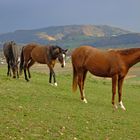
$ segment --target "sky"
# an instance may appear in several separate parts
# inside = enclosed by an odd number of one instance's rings
[[[35,29],[52,26],[71,25],[79,25],[83,24],[98,25],[108,25],[121,28],[127,30],[134,32],[140,32],[140,0],[0,0],[0,34],[3,33],[12,32],[16,30],[29,29]]]

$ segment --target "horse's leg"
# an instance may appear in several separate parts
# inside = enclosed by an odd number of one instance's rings
[[[124,77],[119,77],[118,80],[118,91],[119,103],[120,107],[124,110],[126,110],[126,109],[123,104],[122,99],[122,87],[124,79]]]
[[[52,67],[48,67],[50,68],[50,74],[49,83],[51,83],[51,79],[53,75],[54,82],[54,85],[57,86],[56,77],[55,78],[55,73]]]
[[[11,70],[10,63],[9,59],[6,59],[8,65],[7,68],[8,69],[7,72],[7,76],[11,76]]]
[[[52,83],[52,73],[50,69],[50,72],[49,83]]]
[[[117,78],[118,78],[117,75],[116,75],[112,77],[112,104],[115,109],[117,109],[118,108],[116,104],[115,105],[115,100],[116,90]]]
[[[29,78],[31,78],[30,70],[29,70],[31,66],[36,62],[31,59],[28,65],[27,64],[27,69]]]
[[[16,73],[18,79],[19,77],[19,71],[18,62],[17,65],[17,70]]]
[[[17,78],[19,78],[19,73],[17,69]]]
[[[54,70],[53,69],[52,73],[54,80],[54,85],[57,86],[56,78]]]
[[[83,84],[82,82],[83,85],[82,86],[84,99],[84,102],[87,103],[87,101],[85,97],[84,86],[85,81],[87,73],[87,70],[85,70],[83,74]]]
[[[51,85],[52,81],[52,75],[54,80],[54,85],[57,86],[56,78],[54,70],[53,70],[55,63],[53,64],[48,64],[49,70],[50,68],[50,73],[49,82]]]
[[[25,80],[28,81],[29,81],[29,78],[28,80],[26,71],[27,67],[27,62],[24,61],[23,67],[24,71]]]
[[[85,97],[84,90],[84,86],[83,88],[84,84],[84,80],[83,82],[84,77],[83,79],[84,75],[83,72],[79,72],[81,73],[78,73],[78,84],[81,96],[81,100],[86,103],[87,103],[87,101]]]
[[[10,67],[10,65],[8,61],[8,65],[7,69],[8,67],[7,76],[11,76]]]

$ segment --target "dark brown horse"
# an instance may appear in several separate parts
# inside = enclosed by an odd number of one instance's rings
[[[59,47],[60,46],[52,45],[41,45],[33,43],[27,45],[22,48],[21,57],[20,68],[20,72],[21,74],[23,68],[24,70],[25,80],[28,81],[29,81],[28,77],[31,78],[31,75],[29,69],[32,65],[36,62],[43,64],[47,64],[49,68],[50,72],[49,84],[50,83],[52,83],[52,75],[54,79],[54,85],[57,86],[56,78],[55,77],[55,73],[53,69],[55,65],[56,60],[58,57],[59,63],[60,61],[62,67],[66,66],[65,65],[65,60],[67,49],[66,50]],[[26,68],[28,72],[28,76],[27,78],[26,70]]]
[[[12,68],[13,78],[16,78],[16,76],[19,77],[18,73],[18,69],[19,57],[19,51],[17,46],[15,42],[13,41],[8,41],[10,42],[5,42],[3,46],[3,50],[5,58],[6,58],[6,63],[7,61],[8,67],[7,76],[11,76],[11,70]]]
[[[112,103],[115,108],[117,108],[117,106],[114,101],[115,100],[116,88],[116,84],[118,87],[118,99],[120,107],[124,110],[125,110],[125,108],[122,102],[122,87],[124,79],[129,69],[134,65],[139,62],[140,62],[140,48],[134,48],[118,50],[110,50],[106,51],[100,50],[90,46],[82,46],[80,47],[75,49],[72,54],[73,75],[73,90],[74,92],[77,88],[77,84],[78,84],[80,91],[81,95],[81,99],[86,103],[87,103],[84,92],[84,82],[86,77],[87,71],[88,71],[94,75],[102,77],[108,77],[112,78]]]

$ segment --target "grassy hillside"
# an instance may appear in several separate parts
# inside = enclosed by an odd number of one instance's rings
[[[6,76],[6,67],[1,65],[0,72],[0,139],[3,140],[68,140],[138,140],[140,137],[140,110],[140,106],[139,102],[140,98],[139,89],[140,89],[139,78],[134,78],[131,80],[129,79],[125,81],[123,91],[123,98],[124,104],[127,110],[125,112],[120,109],[114,112],[111,105],[111,80],[100,79],[96,78],[89,74],[87,79],[85,88],[88,104],[84,104],[80,99],[79,91],[72,93],[71,88],[72,79],[72,75],[71,70],[64,72],[63,69],[56,70],[58,85],[58,87],[54,87],[48,84],[48,74],[43,72],[41,74],[40,69],[36,70],[34,67],[32,70],[32,78],[30,82],[26,82],[22,76],[18,79],[13,79]],[[137,80],[137,83],[134,81]],[[117,101],[117,95],[116,98]]]
[[[92,45],[98,47],[104,47],[113,46],[117,47],[123,44],[126,48],[126,46],[131,44],[132,46],[136,44],[140,45],[140,34],[138,33],[134,33],[115,27],[104,25],[68,25],[64,26],[55,26],[38,29],[30,30],[18,30],[14,32],[2,34],[0,34],[0,49],[5,41],[11,40],[15,40],[17,43],[22,44],[26,44],[31,42],[35,42],[43,44],[56,44],[66,48],[74,48],[81,45]]]

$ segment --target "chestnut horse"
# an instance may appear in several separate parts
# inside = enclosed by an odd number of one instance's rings
[[[65,50],[56,45],[40,45],[35,43],[31,43],[29,44],[28,44],[22,48],[21,56],[20,69],[20,74],[22,73],[22,69],[24,69],[24,74],[26,82],[27,81],[29,81],[28,77],[31,78],[31,75],[29,69],[32,65],[36,62],[43,64],[47,64],[49,68],[50,72],[49,84],[50,83],[52,83],[52,75],[54,79],[54,85],[57,86],[56,78],[55,77],[55,73],[53,69],[55,65],[55,64],[57,57],[60,63],[61,63],[61,67],[64,67],[65,65],[65,60],[67,49]],[[26,68],[28,72],[28,76],[27,78],[26,70]]]
[[[100,50],[96,48],[89,46],[82,46],[80,47],[75,49],[72,54],[73,75],[73,91],[76,91],[77,87],[77,83],[78,84],[81,95],[81,99],[86,103],[87,103],[84,92],[84,82],[88,71],[94,75],[102,77],[108,77],[112,78],[112,103],[115,108],[117,108],[117,106],[115,103],[116,86],[118,86],[118,99],[120,107],[124,110],[126,110],[123,104],[122,99],[122,87],[124,79],[129,69],[134,65],[139,62],[140,62],[140,48],[134,48],[118,50],[110,50],[106,51]]]

